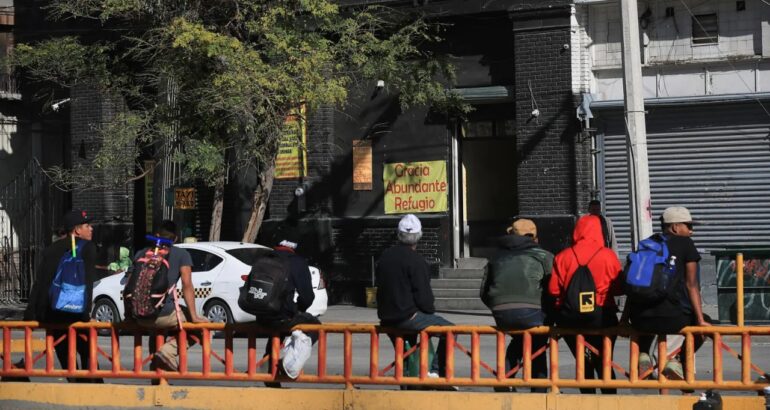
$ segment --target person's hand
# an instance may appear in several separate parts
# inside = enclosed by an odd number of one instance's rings
[[[712,324],[704,319],[705,318],[699,318],[701,319],[697,320],[697,326],[712,326]]]
[[[205,317],[200,316],[196,315],[196,316],[191,318],[192,323],[209,323],[210,321]]]

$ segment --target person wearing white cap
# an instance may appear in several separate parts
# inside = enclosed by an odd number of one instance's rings
[[[406,214],[399,222],[397,232],[399,243],[383,252],[377,263],[376,270],[378,316],[383,326],[408,330],[417,332],[434,325],[453,325],[449,321],[435,314],[434,298],[430,284],[430,273],[428,265],[425,260],[416,250],[418,242],[422,236],[422,227],[419,219],[414,214]],[[437,352],[429,370],[429,377],[443,377],[445,373],[446,358],[445,337],[439,337]],[[413,346],[416,342],[416,335],[404,338]]]
[[[639,361],[640,371],[646,371],[652,367],[652,360],[649,354],[655,334],[675,334],[687,326],[709,326],[710,324],[703,312],[700,285],[699,262],[701,257],[691,237],[693,233],[694,226],[698,224],[692,217],[688,209],[680,206],[666,208],[660,218],[662,232],[660,236],[668,248],[671,262],[675,265],[675,272],[671,281],[674,285],[669,297],[654,305],[635,305],[629,301],[627,307],[632,327],[641,332],[650,334],[639,338],[640,357]],[[683,380],[686,373],[685,351],[687,347],[682,345],[682,350],[678,356],[668,361],[662,372],[668,379]],[[695,351],[703,344],[703,337],[695,337]],[[671,352],[675,347],[669,338],[667,350]]]

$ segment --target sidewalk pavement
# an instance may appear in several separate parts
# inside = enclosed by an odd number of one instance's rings
[[[0,302],[0,321],[13,321],[22,320],[26,304],[9,302]]]

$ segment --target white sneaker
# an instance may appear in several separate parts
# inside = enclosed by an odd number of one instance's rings
[[[456,386],[430,386],[429,388],[434,389],[432,390],[447,391],[459,391],[460,389]],[[426,377],[434,379],[441,377],[435,372],[429,372]]]

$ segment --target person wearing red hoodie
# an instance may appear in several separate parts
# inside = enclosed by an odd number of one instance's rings
[[[621,293],[619,275],[621,271],[621,266],[617,256],[612,249],[605,247],[600,219],[594,215],[585,215],[578,220],[573,233],[573,246],[562,251],[556,255],[548,288],[549,294],[555,298],[556,323],[558,327],[575,328],[579,329],[612,327],[618,324],[617,314],[618,310],[614,298]],[[582,266],[586,266],[590,271],[596,293],[580,301],[580,308],[592,313],[582,313],[569,311],[568,290],[575,273]],[[600,351],[598,357],[586,348],[585,379],[593,379],[595,374],[600,378],[602,377],[602,335],[585,335],[585,342]],[[576,336],[565,336],[564,339],[574,356],[585,352],[576,352]],[[615,395],[616,389],[602,389],[602,393]],[[581,393],[596,393],[595,389],[581,389]],[[612,347],[609,353],[611,358],[615,340],[612,337]],[[611,378],[615,378],[614,371]]]

